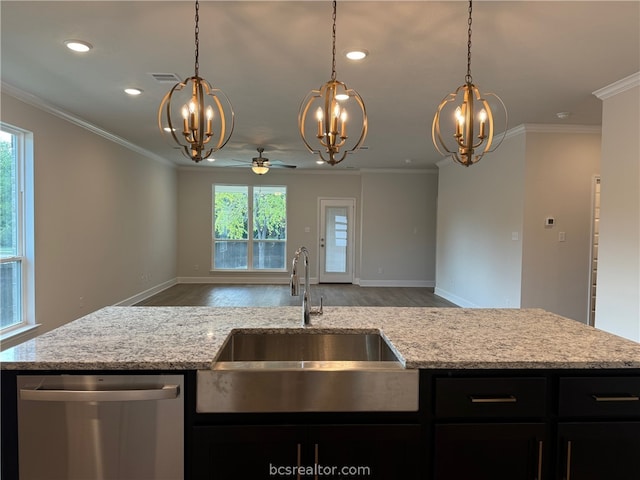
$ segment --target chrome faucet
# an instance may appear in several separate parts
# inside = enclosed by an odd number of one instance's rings
[[[292,271],[290,280],[291,296],[299,296],[299,287],[300,283],[297,268],[298,261],[301,255],[303,256],[304,267],[304,285],[303,300],[302,304],[303,308],[303,326],[310,325],[310,315],[321,315],[323,312],[322,297],[320,299],[320,304],[319,309],[313,309],[310,305],[309,253],[306,247],[302,246],[295,252],[292,264]]]

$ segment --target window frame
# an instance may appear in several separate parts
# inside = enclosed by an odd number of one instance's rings
[[[20,285],[19,301],[20,315],[20,321],[5,327],[0,327],[0,340],[4,341],[17,337],[30,331],[38,326],[35,322],[35,274],[34,201],[33,134],[30,132],[0,121],[0,130],[13,136],[15,141],[16,182],[17,186],[16,197],[17,208],[16,223],[16,250],[15,255],[8,257],[0,257],[0,263],[19,263]]]
[[[286,185],[265,185],[216,183],[212,185],[211,246],[211,263],[210,268],[212,272],[245,272],[249,273],[264,272],[287,272],[287,263],[286,258],[288,235],[288,218],[289,214],[288,203],[288,196],[285,202],[285,239],[260,239],[254,238],[254,201],[256,189],[265,188],[282,188],[286,196],[288,188]],[[217,238],[215,231],[215,223],[216,187],[234,187],[247,189],[247,207],[248,211],[247,238],[230,240]],[[239,242],[245,242],[247,246],[247,268],[219,268],[215,266],[215,244],[222,241]],[[254,245],[259,242],[279,242],[284,244],[285,259],[282,268],[254,268]]]

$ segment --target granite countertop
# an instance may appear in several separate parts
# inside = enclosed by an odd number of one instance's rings
[[[405,362],[406,368],[450,369],[613,368],[640,368],[640,344],[539,309],[485,309],[366,307],[329,307],[324,308],[324,315],[311,317],[312,325],[305,329],[321,331],[354,330],[381,331]],[[209,369],[229,333],[235,329],[301,329],[301,307],[106,307],[38,337],[0,353],[1,368],[8,370],[186,370]]]

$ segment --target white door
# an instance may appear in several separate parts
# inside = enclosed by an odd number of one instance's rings
[[[332,199],[327,198],[319,200],[320,214],[320,235],[319,250],[320,258],[319,283],[353,283],[354,270],[353,265],[353,248],[355,208],[355,199]]]

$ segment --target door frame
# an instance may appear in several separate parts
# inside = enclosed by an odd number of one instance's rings
[[[318,207],[318,241],[317,245],[318,249],[318,283],[348,283],[353,284],[355,280],[355,234],[356,212],[356,197],[318,197],[317,203]],[[328,206],[343,206],[349,208],[350,218],[350,223],[347,230],[347,263],[350,267],[348,273],[344,274],[325,274],[323,261],[325,257],[325,249],[322,247],[321,238],[323,238],[325,220],[323,214],[323,206],[330,202],[334,204]]]

